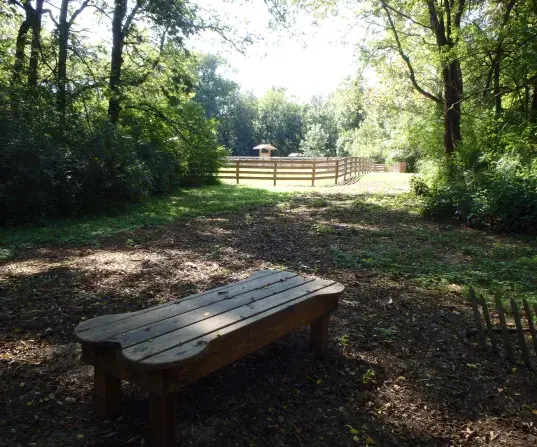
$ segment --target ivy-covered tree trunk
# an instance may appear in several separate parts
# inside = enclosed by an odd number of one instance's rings
[[[37,0],[33,15],[31,24],[32,30],[32,39],[28,75],[28,86],[32,89],[35,95],[38,82],[38,73],[39,59],[41,47],[41,34],[42,22],[43,6],[44,0]]]
[[[69,26],[67,19],[69,0],[62,0],[60,7],[60,12],[58,24],[58,65],[57,82],[58,86],[57,99],[57,106],[59,114],[60,123],[59,123],[62,134],[65,128],[66,106],[67,65],[68,48]]]
[[[30,22],[27,17],[21,24],[17,34],[15,56],[11,81],[11,107],[14,114],[18,114],[20,101],[19,92],[23,75],[24,68],[25,50],[27,42],[27,35],[30,28]]]
[[[533,83],[533,90],[531,100],[530,110],[530,114],[531,118],[535,121],[537,121],[537,78]]]
[[[116,0],[114,4],[114,8],[112,24],[112,32],[113,40],[111,54],[111,65],[109,83],[110,95],[108,109],[108,115],[111,122],[115,124],[118,120],[121,105],[120,90],[121,76],[122,60],[125,34],[124,33],[123,24],[127,11],[127,0]]]
[[[458,61],[453,61],[448,66],[443,69],[444,87],[444,150],[447,157],[451,156],[462,139],[460,123],[461,109],[462,84],[461,79],[462,75]]]

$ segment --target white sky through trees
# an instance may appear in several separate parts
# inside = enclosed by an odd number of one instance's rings
[[[271,87],[285,87],[290,95],[302,101],[306,101],[313,95],[325,95],[334,91],[345,77],[352,76],[356,73],[355,50],[366,31],[357,26],[352,11],[340,12],[335,16],[316,21],[314,17],[305,13],[300,13],[288,31],[281,26],[276,29],[272,24],[271,16],[264,0],[190,0],[202,8],[206,16],[217,15],[222,18],[223,22],[236,28],[236,36],[242,36],[248,33],[257,35],[252,44],[248,45],[243,55],[214,33],[206,32],[189,40],[186,45],[190,50],[219,55],[226,59],[230,66],[225,75],[234,80],[246,91],[251,90],[258,97]],[[91,40],[100,40],[111,46],[111,25],[106,17],[97,18],[95,9],[88,7],[78,18],[74,27],[74,31],[82,31],[81,36]],[[59,1],[51,0],[47,3],[54,9],[58,9]],[[44,25],[52,27],[52,23],[44,16]],[[72,8],[76,8],[79,2],[74,0]]]
[[[227,59],[233,72],[226,73],[246,90],[252,90],[256,96],[261,96],[270,87],[285,87],[289,93],[304,101],[316,94],[327,94],[335,90],[344,78],[355,74],[356,68],[354,52],[364,31],[353,26],[353,17],[332,17],[317,21],[311,16],[303,14],[296,19],[290,32],[283,29],[275,30],[271,23],[271,17],[263,0],[250,0],[243,4],[224,2],[220,0],[196,0],[199,4],[214,9],[224,16],[242,32],[246,31],[260,35],[261,39],[256,41],[247,48],[245,54],[235,51],[220,40],[205,35],[195,39],[194,47],[200,51],[219,54]]]

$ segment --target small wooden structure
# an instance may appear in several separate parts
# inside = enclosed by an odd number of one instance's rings
[[[394,162],[392,166],[392,172],[399,173],[406,173],[407,163],[405,162]]]
[[[311,325],[310,340],[313,348],[323,355],[327,347],[329,313],[337,309],[338,300],[345,287],[333,281],[302,277],[292,272],[266,270],[254,274],[245,280],[136,312],[100,316],[80,323],[75,329],[75,337],[82,345],[82,360],[95,368],[94,384],[97,413],[108,420],[119,416],[121,380],[126,380],[148,390],[150,395],[149,428],[149,442],[154,447],[176,446],[175,407],[176,391],[187,384],[225,366],[307,324]]]
[[[510,304],[511,316],[514,321],[514,327],[508,326],[506,312],[504,308],[504,304],[499,296],[495,296],[493,314],[497,314],[499,321],[499,327],[494,325],[494,321],[491,320],[491,314],[487,303],[483,296],[477,296],[472,286],[469,290],[470,304],[471,302],[476,328],[465,331],[467,336],[477,335],[480,348],[487,349],[488,346],[486,341],[487,335],[490,340],[492,350],[495,354],[499,355],[499,344],[495,334],[500,334],[503,345],[505,356],[510,362],[516,362],[514,351],[509,334],[516,333],[521,356],[524,363],[527,368],[532,369],[532,363],[530,359],[529,351],[526,345],[525,332],[531,334],[531,339],[536,356],[537,356],[537,333],[534,325],[532,312],[529,304],[526,299],[523,299],[523,306],[527,327],[525,327],[522,313],[519,309],[515,300],[511,298],[509,304]],[[483,318],[485,324],[484,326],[479,310],[479,306],[481,306]],[[537,317],[537,305],[533,305],[533,311]]]
[[[278,149],[270,144],[261,144],[259,145],[254,147],[253,150],[258,150],[259,152],[259,158],[264,159],[270,159],[272,155],[272,152],[277,151]]]

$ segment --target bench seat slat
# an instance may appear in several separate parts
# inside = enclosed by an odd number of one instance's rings
[[[133,317],[133,316],[149,312],[175,304],[179,301],[196,298],[215,292],[222,291],[229,289],[238,285],[243,284],[265,277],[279,273],[277,270],[265,270],[256,272],[247,278],[237,282],[228,284],[206,291],[195,294],[178,300],[174,300],[155,306],[137,311],[117,314],[98,316],[82,322],[78,324],[75,330],[75,335],[78,335],[82,333],[99,327],[108,326],[124,319]]]
[[[177,331],[182,328],[200,321],[205,320],[247,304],[269,297],[277,293],[283,292],[312,281],[297,276],[278,279],[279,282],[228,298],[222,300],[175,316],[164,320],[157,321],[151,324],[142,326],[130,331],[119,334],[106,339],[106,342],[115,342],[120,344],[123,349],[146,341],[151,338],[153,343],[158,344],[161,336],[172,331]]]
[[[172,332],[122,350],[120,354],[121,358],[130,363],[140,363],[140,361],[176,347],[214,332],[216,337],[223,328],[244,320],[248,325],[248,319],[276,307],[292,302],[300,298],[314,296],[316,292],[336,284],[332,281],[317,279],[286,291],[270,296],[270,299],[264,299],[238,307],[232,310]]]
[[[197,379],[216,369],[265,345],[267,340],[272,341],[277,339],[296,329],[297,324],[307,322],[313,313],[336,310],[332,306],[334,302],[327,302],[320,306],[318,301],[307,301],[313,296],[337,296],[344,290],[341,284],[335,283],[323,289],[303,296],[297,299],[272,308],[260,313],[246,320],[242,320],[180,346],[176,347],[139,361],[137,365],[143,369],[160,369],[164,367],[171,368],[177,366],[182,369],[177,371],[175,378],[178,387]],[[218,348],[211,351],[211,346],[218,342]],[[207,360],[201,360],[201,365],[196,362],[201,357]],[[310,303],[310,309],[303,310]],[[221,351],[226,353],[224,360]],[[298,321],[301,317],[306,321]]]
[[[166,319],[228,299],[277,283],[290,277],[298,276],[296,274],[287,272],[277,272],[266,276],[256,278],[250,281],[243,281],[233,284],[229,287],[214,289],[206,293],[196,295],[172,302],[165,306],[156,306],[148,309],[144,312],[138,312],[127,314],[120,314],[121,318],[81,332],[75,329],[75,335],[80,342],[90,343],[117,344],[110,338],[115,336],[138,328],[147,326]]]

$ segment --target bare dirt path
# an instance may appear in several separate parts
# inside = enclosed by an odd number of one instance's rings
[[[116,421],[97,421],[92,410],[92,370],[80,363],[78,347],[73,341],[72,329],[83,318],[138,309],[243,278],[254,271],[266,268],[286,269],[340,281],[347,287],[331,325],[329,355],[321,363],[309,352],[307,330],[300,331],[186,388],[179,397],[177,428],[184,445],[255,446],[353,446],[357,445],[404,446],[494,445],[517,446],[537,445],[537,390],[534,374],[477,349],[473,342],[462,337],[461,330],[471,324],[471,313],[457,285],[429,286],[430,275],[414,259],[424,255],[425,263],[443,271],[444,276],[473,268],[469,257],[450,247],[453,241],[475,240],[497,244],[515,243],[504,238],[448,228],[426,221],[410,209],[383,206],[383,198],[375,205],[362,196],[357,203],[357,185],[349,185],[335,194],[315,194],[247,213],[199,218],[120,234],[103,241],[101,248],[44,246],[0,264],[0,444],[12,446],[145,445],[147,401],[140,390],[124,385],[124,415]],[[448,233],[450,239],[431,254],[437,239]],[[348,255],[367,245],[371,254]],[[403,266],[405,247],[413,245]],[[380,190],[371,177],[369,187]]]

